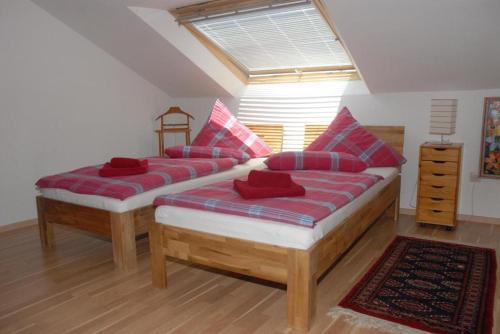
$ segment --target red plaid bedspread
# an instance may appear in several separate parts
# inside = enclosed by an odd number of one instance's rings
[[[44,177],[36,182],[36,186],[40,188],[56,188],[68,190],[77,193],[104,196],[123,200],[129,197],[140,194],[159,187],[224,171],[229,169],[236,165],[237,161],[231,158],[207,159],[173,159],[155,157],[151,158],[147,158],[149,166],[149,171],[143,174],[119,177],[100,177],[98,171],[103,165],[91,166],[60,174]]]
[[[245,200],[233,189],[233,181],[229,180],[176,194],[163,195],[155,198],[154,205],[166,205],[218,212],[241,216],[264,219],[309,227],[314,227],[317,222],[352,201],[379,181],[383,177],[376,175],[361,173],[355,173],[324,171],[295,170],[289,172],[295,182],[305,187],[306,195],[302,197],[288,197]]]

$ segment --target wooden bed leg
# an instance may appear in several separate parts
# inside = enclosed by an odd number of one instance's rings
[[[288,310],[288,325],[293,328],[303,331],[308,331],[315,312],[315,307],[316,287],[317,283],[314,274],[314,270],[310,252],[304,250],[292,249],[288,249],[288,275],[287,288]]]
[[[166,259],[163,253],[162,246],[162,234],[161,225],[154,222],[149,222],[149,239],[151,255],[151,261],[152,283],[154,287],[161,288],[167,288],[167,283]]]
[[[45,211],[44,204],[45,206],[44,200],[42,196],[37,196],[36,199],[37,207],[38,225],[41,244],[44,249],[49,249],[53,247],[53,242],[54,238],[53,231],[53,227],[51,223],[48,223],[45,217]]]
[[[393,221],[397,222],[399,218],[399,197],[396,197],[390,206],[386,209],[385,214],[388,216],[393,218]]]
[[[129,212],[119,213],[111,212],[111,228],[113,252],[114,261],[118,268],[122,270],[127,271],[137,268],[137,256],[136,251],[135,230],[133,214],[130,210]]]
[[[399,219],[400,209],[400,196],[398,195],[395,199],[394,203],[393,204],[394,208],[393,209],[393,219],[396,223]]]

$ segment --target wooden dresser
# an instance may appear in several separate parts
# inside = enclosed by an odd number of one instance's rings
[[[420,145],[418,188],[416,217],[416,221],[420,223],[442,225],[450,229],[456,227],[456,219],[458,208],[461,163],[462,157],[462,143],[456,143],[449,145],[445,145],[427,143]]]

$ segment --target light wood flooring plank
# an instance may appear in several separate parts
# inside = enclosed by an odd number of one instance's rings
[[[287,327],[286,304],[287,300],[284,286],[236,275],[224,275],[217,271],[187,265],[178,261],[168,261],[168,288],[164,290],[154,288],[151,284],[148,243],[146,238],[138,242],[138,268],[126,274],[114,268],[111,242],[66,229],[55,228],[56,248],[49,251],[42,251],[38,237],[38,230],[34,226],[0,234],[0,333],[232,333],[295,333]],[[413,221],[414,217],[402,215],[396,224],[388,216],[381,219],[322,277],[317,290],[317,311],[309,333],[360,333],[361,329],[341,321],[335,321],[326,314],[330,308],[336,305],[352,286],[377,259],[397,234],[496,248],[499,263],[500,243],[500,226],[464,222],[460,222],[456,230],[451,232],[435,227],[421,227]],[[494,333],[500,333],[500,282],[497,283]]]

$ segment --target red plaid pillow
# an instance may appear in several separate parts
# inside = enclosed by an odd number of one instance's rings
[[[261,157],[266,156],[272,153],[272,149],[254,133],[234,117],[225,105],[219,99],[214,104],[212,112],[207,122],[192,143],[193,146],[223,147],[241,150],[247,153],[252,157]]]
[[[171,158],[232,158],[236,159],[239,163],[243,163],[249,160],[250,156],[246,153],[242,151],[228,148],[213,147],[199,146],[187,146],[180,145],[171,147],[165,149],[165,153]]]
[[[284,152],[272,155],[265,162],[269,169],[276,170],[301,170],[306,169],[339,171],[352,172],[362,172],[367,168],[367,164],[355,156],[351,154],[339,152],[309,151],[305,152],[300,151],[296,152]]]
[[[367,163],[369,167],[378,167],[399,166],[405,163],[406,159],[397,152],[389,145],[366,130],[359,124],[345,106],[342,110],[332,122],[323,134],[322,134],[306,148],[306,151],[325,151],[346,152],[358,157],[363,161]]]

